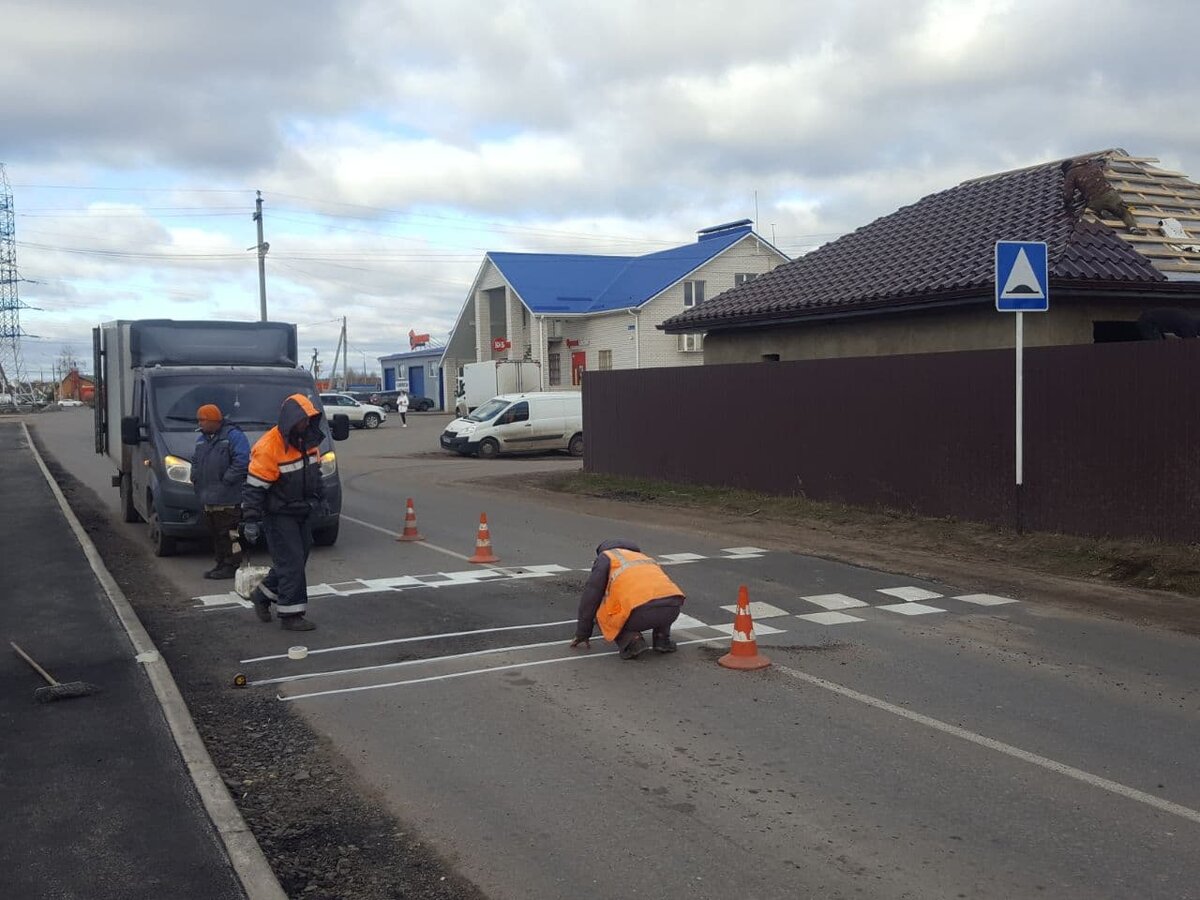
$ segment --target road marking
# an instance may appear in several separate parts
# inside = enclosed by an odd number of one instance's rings
[[[428,683],[509,670],[528,668],[563,662],[596,659],[619,654],[616,650],[596,653],[585,652],[563,657],[479,669],[400,681],[307,693],[288,696],[277,694],[277,699],[284,702],[317,697],[366,691]],[[678,642],[677,647],[700,643],[718,643],[724,640],[717,638],[708,638]]]
[[[834,611],[828,611],[826,612],[798,615],[797,618],[806,621],[822,625],[832,625],[845,624],[866,621],[858,617]]]
[[[919,588],[910,586],[887,589],[879,589],[877,592],[900,599],[904,601],[915,602],[938,599],[944,596],[944,595]]]
[[[993,595],[983,594],[973,594],[971,595],[964,595],[955,597],[954,599],[981,606],[992,606],[1010,604],[1019,602],[1017,600]]]
[[[342,513],[341,519],[395,538],[401,537],[401,533],[352,517]],[[442,553],[460,560],[469,562],[470,558],[466,555],[439,546],[426,541],[414,541],[412,545],[419,546]]]
[[[782,629],[777,628],[761,623],[755,623],[753,627],[755,637],[759,637],[774,634],[784,633]],[[734,623],[726,623],[724,624],[707,626],[723,633],[727,635],[732,636],[735,625]]]
[[[1167,813],[1195,822],[1200,824],[1200,811],[1171,802],[1128,786],[1093,774],[928,716],[909,710],[886,701],[796,669],[776,663],[773,669],[787,676],[963,740],[1135,801]]]
[[[568,642],[562,638],[560,640],[494,648],[433,657],[413,659],[383,664],[314,672],[250,681],[249,685],[256,686],[285,683],[312,679],[411,666],[514,651],[554,646],[562,646]]]
[[[751,601],[749,604],[749,612],[754,620],[792,615],[787,611],[779,608],[767,603],[760,601]],[[738,608],[736,604],[732,605],[721,606],[720,608],[731,613],[736,613]]]
[[[829,610],[838,610],[850,608],[867,607],[867,603],[847,595],[835,593],[831,594],[811,596],[805,596],[801,598],[806,601]]]
[[[421,641],[443,639],[524,629],[544,628],[576,623],[576,619],[551,622],[516,625],[428,635],[419,635],[373,642],[314,649],[309,649],[309,655],[369,648]],[[270,661],[287,658],[287,653],[240,660],[242,664]]]
[[[946,610],[914,602],[906,602],[904,603],[883,605],[875,607],[877,609],[908,616],[914,616],[946,612]]]

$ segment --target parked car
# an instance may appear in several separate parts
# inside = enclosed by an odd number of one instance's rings
[[[566,450],[574,457],[583,456],[582,397],[578,392],[537,392],[533,393],[500,395],[478,407],[471,415],[452,421],[440,437],[441,448],[489,459],[506,452]]]
[[[65,399],[57,401],[57,402],[60,407],[81,407],[85,405],[82,401],[74,399]]]
[[[379,406],[361,403],[349,394],[335,393],[320,394],[322,403],[326,408],[328,417],[341,413],[347,416],[351,425],[356,428],[375,429],[387,420],[387,412]]]
[[[370,393],[364,401],[362,395],[357,394],[353,395],[362,402],[367,402],[380,407],[389,412],[397,412],[398,408],[396,403],[396,399],[401,392],[396,390],[382,390]]]
[[[415,412],[422,412],[431,410],[435,408],[437,404],[431,398],[425,397],[414,397],[410,396],[410,401],[409,410]]]

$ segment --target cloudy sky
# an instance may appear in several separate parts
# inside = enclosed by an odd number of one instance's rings
[[[67,348],[88,358],[91,324],[114,317],[257,318],[254,191],[264,195],[270,316],[300,324],[301,346],[332,359],[337,316],[348,316],[352,366],[406,347],[409,328],[446,337],[486,250],[643,253],[691,241],[698,228],[748,216],[789,255],[799,255],[898,207],[971,177],[1115,146],[1200,177],[1200,121],[1191,113],[1199,6],[1191,0],[820,0],[606,0],[602,3],[570,0],[301,0],[136,2],[132,0],[0,0],[5,46],[0,59],[0,157],[13,184],[22,286],[26,368],[36,376]]]

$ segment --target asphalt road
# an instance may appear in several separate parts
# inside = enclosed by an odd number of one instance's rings
[[[625,522],[463,483],[486,475],[579,465],[563,457],[484,462],[440,456],[435,447],[444,416],[411,416],[410,427],[355,433],[338,449],[347,517],[337,546],[315,552],[310,568],[312,632],[304,661],[281,658],[297,638],[265,625],[198,575],[210,563],[203,547],[156,565],[196,602],[194,615],[224,636],[225,654],[211,659],[214,678],[244,669],[259,691],[276,692],[337,748],[396,817],[416,828],[489,895],[498,898],[605,898],[647,889],[664,898],[1164,898],[1200,898],[1200,708],[1195,638],[1064,611],[1036,596],[959,599],[964,590],[807,557],[784,547],[722,538],[714,523],[655,525],[632,507]],[[597,542],[627,536],[674,564],[668,571],[688,594],[680,653],[622,663],[597,638],[589,654],[567,651],[577,597]],[[88,410],[41,416],[35,425],[51,453],[76,477],[110,499],[115,528],[121,528],[108,464],[91,454]],[[716,666],[720,634],[741,583],[763,608],[759,642],[777,665],[759,674],[731,673]],[[501,564],[483,572],[468,564],[480,511],[487,511]],[[398,544],[406,497],[414,498],[425,543]]]

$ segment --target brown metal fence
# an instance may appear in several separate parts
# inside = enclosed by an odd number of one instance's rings
[[[1014,356],[1011,350],[588,373],[584,392],[585,468],[591,472],[741,488],[863,506],[885,506],[923,514],[1016,525],[1018,508],[1014,477]],[[1025,485],[1019,513],[1025,528],[1097,536],[1148,536],[1193,543],[1200,535],[1200,340],[1088,345],[1026,350]]]

